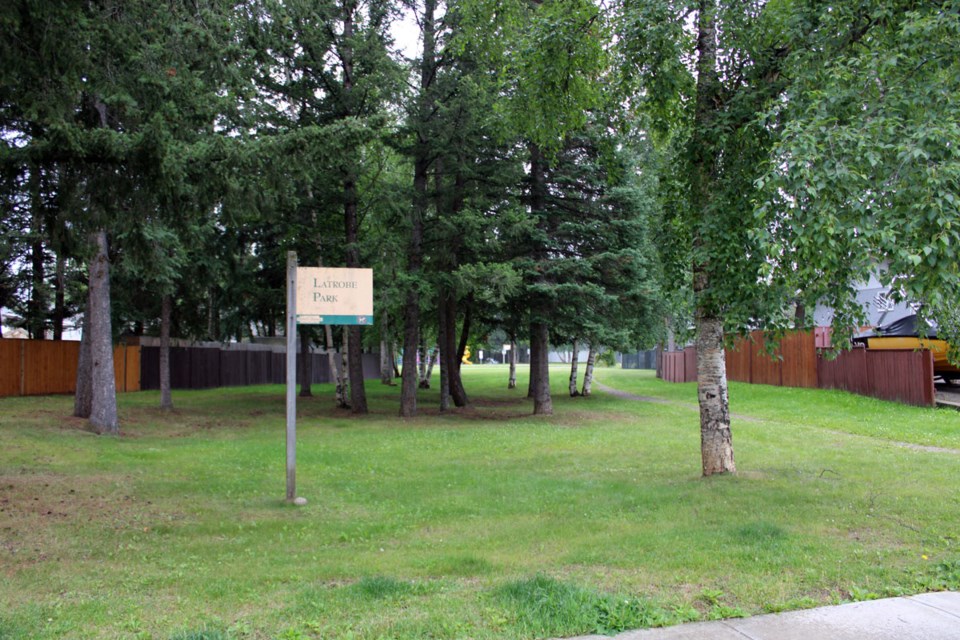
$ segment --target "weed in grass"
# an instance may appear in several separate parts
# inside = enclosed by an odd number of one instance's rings
[[[706,617],[708,620],[720,620],[734,618],[742,618],[747,616],[747,614],[742,608],[723,605],[716,605],[710,609]]]
[[[352,588],[363,597],[376,600],[400,597],[406,595],[414,595],[421,594],[425,591],[422,585],[398,580],[384,576],[363,577]]]
[[[671,612],[647,600],[625,596],[599,593],[593,590],[557,580],[542,575],[533,578],[509,583],[501,588],[498,594],[502,602],[511,607],[515,625],[523,632],[541,635],[569,635],[586,632],[608,634],[618,633],[624,630],[666,625],[678,621]]]
[[[768,603],[763,605],[763,613],[778,613],[786,611],[806,609],[812,608],[822,605],[818,601],[808,597],[801,597],[776,603]]]
[[[201,630],[195,630],[179,632],[171,636],[170,640],[229,640],[229,636],[224,632],[219,630],[203,629]]]
[[[594,605],[598,597],[594,592],[541,575],[532,578],[508,583],[499,590],[500,600],[511,609],[515,617],[514,624],[525,632],[543,635],[570,635],[591,631],[596,627],[597,613]]]
[[[933,566],[932,570],[918,576],[914,581],[914,589],[920,591],[935,591],[960,590],[960,559],[938,563]]]
[[[431,564],[428,568],[432,573],[444,576],[451,576],[470,577],[484,575],[488,574],[494,571],[494,567],[489,561],[475,556],[467,555],[461,556],[447,556],[439,559]]]
[[[754,545],[763,547],[772,546],[787,537],[786,531],[779,526],[763,521],[749,523],[739,527],[735,531],[737,538],[741,543]]]
[[[23,629],[0,617],[0,640],[24,640],[29,636]]]
[[[719,606],[720,602],[720,598],[722,598],[724,594],[723,590],[711,589],[703,589],[699,595],[699,599],[711,607]]]
[[[864,588],[857,585],[853,585],[849,588],[850,600],[856,602],[880,599],[881,594],[868,588]]]

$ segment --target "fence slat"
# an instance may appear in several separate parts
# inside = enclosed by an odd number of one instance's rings
[[[22,340],[3,338],[0,342],[0,397],[20,395],[21,367],[21,358]]]

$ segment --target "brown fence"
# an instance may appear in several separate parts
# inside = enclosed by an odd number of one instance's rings
[[[171,347],[171,386],[176,389],[195,389],[262,384],[284,384],[286,376],[285,352],[247,345],[224,347],[217,345],[209,346]],[[75,393],[79,354],[79,341],[0,339],[0,397]],[[114,349],[114,364],[116,387],[119,392],[159,389],[159,347],[121,344]],[[327,355],[312,354],[312,383],[331,382]],[[379,377],[379,354],[363,354],[364,377],[371,380]],[[302,381],[302,367],[298,361],[298,383]]]
[[[818,374],[821,388],[846,390],[858,394],[920,406],[931,406],[935,404],[935,392],[933,378],[933,354],[928,350],[874,350],[860,348],[840,353],[833,361],[819,355],[818,360]]]
[[[75,390],[80,341],[23,340],[19,339],[2,339],[0,343],[0,397],[73,393]],[[119,345],[114,348],[114,367],[116,387],[119,392],[140,390],[140,351],[138,346]]]
[[[664,352],[662,355],[662,377],[665,381],[672,382],[689,382],[697,380],[697,374],[696,351],[695,347],[686,347],[683,351],[675,352]]]
[[[171,347],[170,354],[171,385],[172,389],[201,389],[225,386],[243,386],[263,384],[284,384],[286,380],[286,352],[261,348],[232,345],[226,348],[215,346]],[[141,346],[142,363],[141,382],[143,390],[159,389],[159,346]],[[311,354],[311,383],[326,383],[332,381],[327,354]],[[378,379],[380,363],[378,354],[363,354],[364,379]],[[302,382],[303,375],[302,361],[298,354],[297,383]]]
[[[747,338],[738,338],[733,348],[726,350],[726,371],[729,380],[759,384],[797,387],[814,388],[818,386],[817,360],[814,334],[807,332],[796,332],[787,334],[782,337],[778,348],[771,353],[766,352],[764,333],[756,330]]]
[[[727,378],[733,381],[794,387],[839,389],[892,401],[924,406],[934,406],[933,361],[930,351],[855,349],[841,353],[835,360],[828,360],[820,354],[816,344],[829,338],[829,333],[792,333],[783,337],[778,348],[771,354],[766,352],[763,332],[753,332],[749,338],[738,339],[733,348],[725,351]],[[662,353],[662,378],[669,382],[688,382],[697,380],[695,347],[688,347],[683,352]]]

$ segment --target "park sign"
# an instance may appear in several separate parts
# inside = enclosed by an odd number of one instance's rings
[[[296,495],[296,418],[297,324],[352,325],[373,325],[373,275],[371,269],[321,268],[298,267],[296,252],[288,251],[287,256],[286,285],[286,488],[286,498],[288,502],[301,506],[306,504],[306,499]]]
[[[296,273],[296,324],[365,325],[373,325],[373,269],[326,268],[322,267],[298,267]]]

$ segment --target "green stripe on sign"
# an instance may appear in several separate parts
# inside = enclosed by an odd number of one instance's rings
[[[313,315],[297,314],[297,324],[312,325],[373,325],[373,316],[367,315]]]

